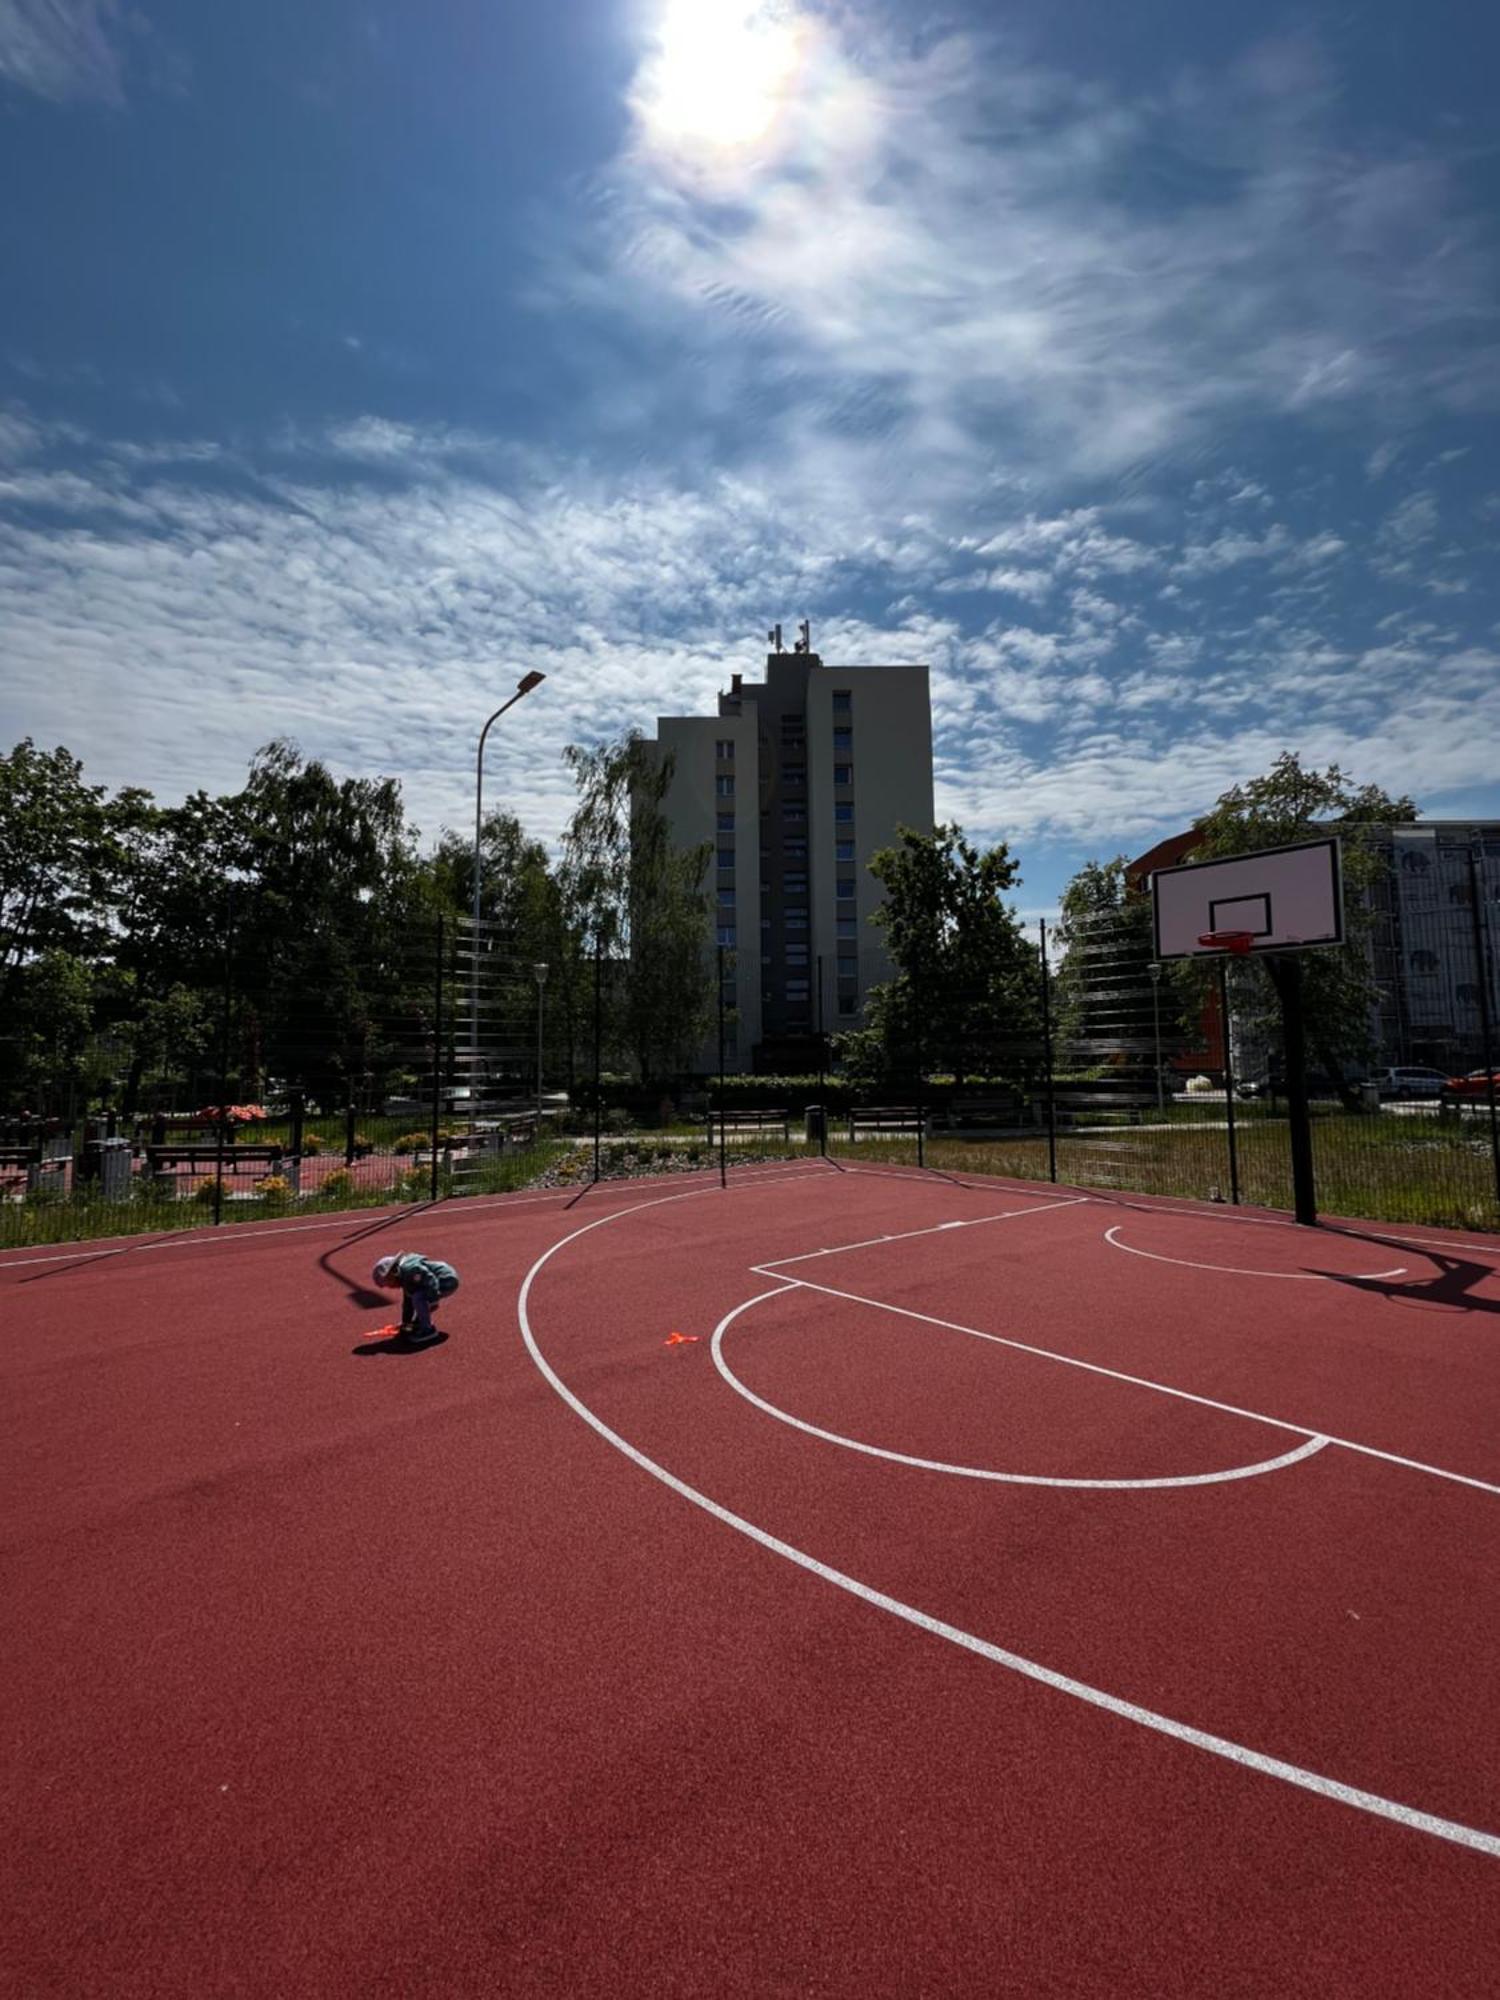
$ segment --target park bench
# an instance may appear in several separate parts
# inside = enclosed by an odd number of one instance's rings
[[[710,1110],[707,1115],[707,1128],[709,1144],[714,1142],[718,1128],[722,1126],[725,1134],[742,1131],[780,1130],[784,1141],[789,1143],[791,1113],[787,1110],[751,1109],[747,1110]]]
[[[1143,1123],[1143,1112],[1157,1110],[1156,1094],[1151,1088],[1061,1085],[1055,1088],[1054,1101],[1056,1120],[1059,1127],[1076,1127],[1097,1119],[1100,1113],[1123,1112],[1131,1124]]]
[[[882,1107],[862,1107],[851,1108],[848,1119],[849,1141],[854,1144],[861,1134],[913,1135],[926,1131],[928,1122],[926,1114],[914,1106]]]
[[[145,1151],[147,1170],[152,1176],[178,1169],[214,1171],[220,1156],[216,1144],[148,1145]],[[263,1165],[270,1169],[280,1169],[286,1157],[286,1147],[277,1143],[264,1145],[225,1145],[222,1154],[224,1166],[232,1172],[246,1165]]]
[[[948,1105],[947,1124],[950,1129],[974,1133],[1013,1130],[1023,1124],[1023,1103],[1017,1092],[989,1092],[955,1096]]]

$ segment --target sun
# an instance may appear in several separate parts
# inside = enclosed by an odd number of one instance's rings
[[[655,29],[655,48],[639,75],[635,103],[648,139],[665,149],[712,157],[715,152],[755,148],[770,132],[794,89],[802,57],[802,33],[795,13],[772,0],[667,0]]]

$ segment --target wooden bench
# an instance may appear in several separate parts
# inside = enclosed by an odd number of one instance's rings
[[[909,1136],[926,1131],[928,1116],[913,1105],[896,1107],[855,1107],[850,1110],[848,1118],[849,1141],[855,1144],[860,1134],[889,1134],[897,1136]]]
[[[1023,1123],[1023,1104],[1018,1092],[1005,1092],[956,1097],[950,1100],[947,1112],[947,1124],[950,1129],[970,1131],[1009,1130],[1019,1128]]]
[[[740,1131],[779,1130],[785,1143],[790,1141],[790,1110],[753,1110],[740,1110],[710,1111],[707,1115],[707,1128],[709,1144],[714,1142],[717,1130],[721,1125],[726,1133]]]
[[[1102,1112],[1123,1112],[1131,1124],[1140,1124],[1144,1111],[1157,1109],[1156,1093],[1148,1089],[1097,1089],[1064,1085],[1054,1090],[1054,1105],[1058,1125],[1075,1127]]]
[[[181,1168],[213,1171],[217,1168],[220,1156],[216,1145],[149,1145],[145,1150],[147,1171],[154,1175]],[[287,1151],[281,1144],[259,1145],[226,1145],[222,1154],[224,1167],[231,1172],[245,1165],[264,1165],[271,1169],[281,1168]]]

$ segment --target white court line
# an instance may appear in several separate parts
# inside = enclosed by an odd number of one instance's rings
[[[754,1267],[757,1273],[770,1273],[785,1265],[807,1261],[855,1250],[953,1230],[976,1227],[983,1224],[1028,1216],[1052,1209],[1084,1205],[1086,1197],[1070,1197],[1063,1200],[1035,1204],[1023,1210],[1002,1212],[970,1219],[948,1221],[907,1231],[886,1234],[845,1244],[836,1245]]]
[[[1239,1267],[1228,1267],[1151,1252],[1120,1241],[1116,1232],[1124,1225],[1115,1225],[1104,1232],[1105,1240],[1118,1250],[1153,1261],[1213,1273],[1283,1279],[1294,1281],[1331,1283],[1340,1281],[1337,1277],[1322,1273],[1268,1271]],[[1365,1281],[1397,1277],[1405,1274],[1407,1267],[1402,1266],[1378,1272],[1348,1275]]]
[[[867,1296],[853,1294],[803,1278],[789,1278],[785,1283],[963,1334],[1101,1376],[1295,1433],[1309,1439],[1316,1438],[1350,1451],[1499,1496],[1499,1485],[1274,1417],[1014,1339],[984,1331]],[[768,1267],[751,1267],[754,1275],[777,1276]]]
[[[1111,1491],[1129,1491],[1197,1487],[1249,1478],[1288,1467],[1322,1450],[1329,1440],[1322,1436],[1311,1436],[1307,1442],[1273,1459],[1207,1473],[1139,1478],[1091,1478],[1019,1474],[930,1460],[872,1445],[823,1429],[795,1416],[757,1395],[733,1373],[722,1353],[722,1337],[733,1322],[752,1307],[796,1289],[811,1289],[791,1278],[779,1286],[739,1304],[719,1322],[711,1339],[711,1354],[721,1375],[736,1392],[764,1413],[811,1436],[860,1453],[915,1468],[971,1479],[1024,1486]]]
[[[372,1236],[378,1233],[377,1220],[395,1226],[417,1209],[426,1217],[440,1207],[446,1217],[457,1219],[516,1206],[573,1201],[583,1192],[598,1192],[600,1198],[630,1191],[632,1179],[604,1179],[536,1194],[504,1193],[487,1197],[444,1197],[380,1212],[379,1207],[348,1211],[314,1222],[280,1224],[258,1229],[232,1223],[210,1233],[200,1233],[200,1226],[155,1239],[128,1239],[100,1251],[77,1248],[43,1256],[5,1259],[0,1252],[0,1273],[39,1264],[92,1262],[145,1251],[209,1247],[298,1233],[366,1230]],[[752,1183],[772,1176],[785,1179],[792,1170],[813,1166],[812,1160],[788,1160],[784,1167],[735,1172],[730,1184]],[[694,1181],[703,1176],[719,1174],[716,1165],[669,1178]],[[653,1184],[669,1176],[640,1176]]]
[[[518,1292],[517,1311],[521,1336],[538,1371],[572,1412],[635,1465],[716,1520],[814,1576],[919,1629],[1044,1686],[1167,1737],[1327,1799],[1499,1859],[1500,1835],[1462,1824],[1336,1780],[1169,1717],[995,1645],[841,1572],[725,1507],[658,1464],[614,1430],[573,1392],[542,1354],[529,1318],[529,1297],[536,1278],[549,1261],[579,1237],[632,1213],[634,1208],[598,1218],[562,1238],[533,1262]],[[702,1189],[636,1207],[687,1199]]]

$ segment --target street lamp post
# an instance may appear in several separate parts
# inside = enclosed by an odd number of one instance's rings
[[[1148,966],[1148,972],[1152,983],[1157,1104],[1159,1113],[1164,1110],[1164,1088],[1161,1041],[1159,993],[1164,967],[1159,961],[1151,961]]]
[[[490,715],[481,732],[477,749],[475,825],[472,864],[472,912],[470,1001],[471,1005],[470,1050],[471,1054],[470,1105],[472,1113],[478,1078],[479,1013],[478,1004],[478,964],[481,899],[481,852],[483,809],[482,800],[484,747],[490,728],[512,705],[542,682],[546,677],[541,671],[531,670],[519,681],[513,695]]]
[[[548,968],[546,962],[536,962],[531,966],[537,987],[537,1050],[536,1073],[536,1136],[539,1142],[541,1134],[543,1084],[542,1078],[543,1064],[543,1051],[544,991]]]

